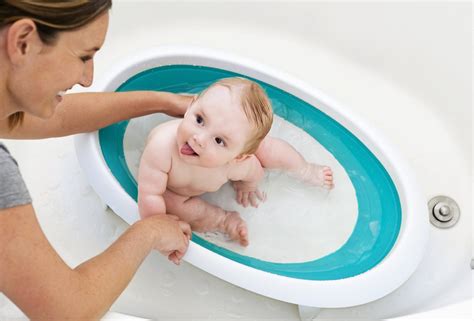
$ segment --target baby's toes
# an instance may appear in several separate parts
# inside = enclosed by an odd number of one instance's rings
[[[329,182],[325,182],[324,187],[325,188],[329,190],[334,188],[334,182],[332,181],[327,181]]]
[[[332,169],[330,167],[326,166],[325,165],[322,169],[323,175],[326,176],[332,176],[333,174]]]
[[[243,221],[242,224],[239,225],[238,231],[239,237],[239,241],[242,246],[246,246],[249,244],[248,239],[248,234],[246,225]]]
[[[328,189],[332,189],[334,186],[333,172],[332,171],[329,167],[325,167],[323,170],[324,179],[323,177],[324,183],[324,187]]]
[[[227,212],[225,222],[224,228],[224,232],[233,240],[240,240],[241,238],[240,234],[241,230],[245,229],[245,234],[246,232],[246,227],[245,223],[240,216],[238,212],[234,211],[230,212]]]

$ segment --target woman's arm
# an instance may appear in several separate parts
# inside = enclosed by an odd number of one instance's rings
[[[132,91],[134,92],[108,93],[82,93],[66,95],[58,106],[56,111],[50,119],[42,119],[26,114],[22,125],[10,131],[7,125],[7,120],[2,120],[0,124],[0,137],[10,139],[35,139],[65,136],[78,133],[94,131],[119,121],[158,112],[162,112],[174,116],[183,116],[193,96],[181,95],[166,92],[148,91]]]
[[[125,288],[148,253],[154,248],[166,255],[175,251],[185,252],[191,232],[188,224],[167,215],[157,215],[135,223],[116,241],[104,252],[73,269],[69,268],[53,249],[43,233],[36,218],[32,205],[26,205],[0,210],[0,290],[9,298],[32,320],[94,320],[102,317]]]

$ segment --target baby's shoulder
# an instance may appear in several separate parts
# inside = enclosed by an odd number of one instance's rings
[[[228,166],[228,178],[231,180],[239,180],[248,173],[251,168],[256,165],[256,160],[258,163],[258,161],[257,157],[253,154],[251,155],[250,155],[244,159],[239,161],[233,162]]]
[[[173,120],[161,124],[152,129],[149,134],[147,140],[146,145],[160,146],[164,147],[170,144],[175,141],[176,137],[177,128],[181,120]]]
[[[154,140],[159,140],[167,138],[171,136],[176,136],[176,131],[178,126],[181,121],[181,119],[176,119],[178,120],[173,120],[162,123],[153,128],[149,133],[147,141]]]
[[[173,120],[159,125],[150,131],[147,140],[142,158],[144,160],[154,166],[164,167],[166,168],[170,167],[173,149],[176,145],[176,131],[180,120]]]

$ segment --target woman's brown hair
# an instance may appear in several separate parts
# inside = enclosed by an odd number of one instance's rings
[[[35,22],[40,39],[46,44],[53,45],[58,33],[64,31],[69,31],[81,28],[111,8],[112,4],[112,0],[4,0],[0,2],[0,28],[23,18],[31,19]],[[8,121],[9,128],[12,129],[21,124],[24,116],[24,112],[17,112],[9,116]]]

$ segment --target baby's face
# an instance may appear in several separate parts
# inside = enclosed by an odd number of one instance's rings
[[[177,130],[177,140],[180,157],[186,162],[190,164],[209,168],[222,166],[235,159],[240,155],[252,132],[252,127],[240,105],[240,101],[238,94],[223,86],[215,85],[209,89],[198,99],[192,103]]]

